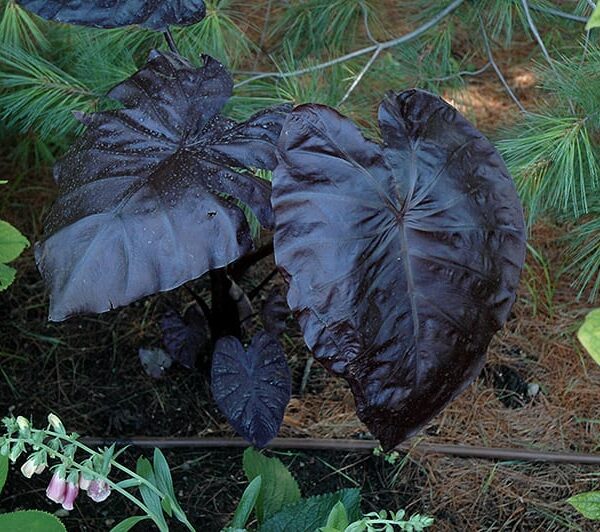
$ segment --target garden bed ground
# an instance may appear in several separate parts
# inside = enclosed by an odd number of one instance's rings
[[[160,347],[159,317],[169,308],[181,309],[192,300],[185,290],[149,298],[123,309],[96,317],[81,317],[58,324],[46,323],[47,296],[29,250],[16,264],[20,275],[15,285],[0,296],[0,414],[30,415],[41,424],[50,410],[58,414],[70,428],[84,435],[123,438],[134,436],[224,436],[233,435],[210,398],[205,362],[192,371],[175,366],[159,381],[146,376],[136,355],[140,347]],[[530,244],[548,261],[544,264],[529,256],[517,304],[505,329],[494,339],[484,375],[413,441],[462,443],[475,445],[589,453],[600,453],[599,371],[578,346],[573,334],[590,306],[577,300],[568,275],[558,275],[563,265],[562,228],[540,223],[534,230]],[[438,530],[590,530],[594,529],[563,502],[569,495],[597,486],[597,468],[569,465],[552,465],[470,460],[440,456],[419,457],[412,452],[393,466],[373,455],[332,452],[283,454],[308,495],[343,486],[361,486],[364,491],[364,510],[401,507],[435,516]],[[312,367],[304,395],[298,394],[308,354],[297,328],[292,327],[283,340],[294,373],[294,393],[280,436],[342,438],[366,437],[366,429],[355,417],[352,398],[346,384],[332,378],[318,365]],[[244,487],[240,451],[169,451],[182,504],[199,530],[215,531],[225,524]],[[4,188],[0,202],[2,217],[18,227],[33,241],[40,237],[43,216],[56,190],[48,173],[23,176]],[[512,106],[490,71],[473,81],[462,94],[445,95],[478,121],[478,125],[491,133]],[[110,523],[127,515],[127,505],[115,497],[100,506],[83,499],[65,520],[69,530],[105,530]],[[27,507],[56,510],[44,497],[44,480],[26,481],[16,472],[10,477],[1,510]],[[534,98],[535,79],[525,70],[511,66],[515,56],[499,58],[522,99]],[[255,287],[271,269],[266,263],[254,269],[242,285]],[[14,171],[6,162],[0,175],[13,177]],[[203,291],[203,281],[192,283],[196,290]],[[126,455],[129,461],[139,450],[133,450]]]

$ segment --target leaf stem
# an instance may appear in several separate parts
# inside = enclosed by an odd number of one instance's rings
[[[111,459],[109,464],[129,476],[133,478],[153,491],[162,498],[164,498],[165,494],[161,492],[158,488],[141,476],[113,459]],[[31,429],[32,434],[36,432],[40,433],[41,432],[51,437],[59,438],[68,442],[74,445],[91,456],[96,456],[101,454],[77,440],[71,439],[68,435],[46,430],[45,431],[38,429]],[[58,456],[57,452],[51,449],[50,448],[50,453]],[[34,442],[27,442],[32,446]]]

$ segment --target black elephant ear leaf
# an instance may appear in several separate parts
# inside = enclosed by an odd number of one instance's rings
[[[207,56],[203,68],[196,68],[174,54],[153,52],[148,63],[138,72],[112,90],[108,95],[124,104],[125,109],[95,113],[80,117],[88,128],[64,158],[55,165],[55,177],[59,187],[59,197],[47,217],[45,238],[35,251],[38,266],[51,291],[50,320],[60,321],[81,312],[103,312],[151,294],[172,289],[215,268],[223,267],[252,249],[251,231],[238,202],[246,204],[267,228],[274,222],[270,202],[270,183],[256,176],[250,167],[271,169],[275,164],[275,144],[288,109],[284,106],[263,111],[240,125],[218,114],[232,92],[232,79],[222,65]]]
[[[286,407],[291,397],[291,376],[284,352],[276,338],[262,331],[255,335],[246,351],[238,339],[232,336],[223,337],[217,341],[213,355],[212,378],[212,394],[219,408],[236,431],[254,446],[261,448],[266,446],[277,434],[282,423]]]
[[[162,318],[160,323],[163,335],[163,343],[167,352],[173,360],[185,367],[190,369],[194,367],[198,355],[202,349],[208,343],[209,337],[209,332],[207,319],[201,309],[198,306],[194,305],[187,309],[183,316],[174,311],[168,311]]]
[[[202,20],[206,13],[205,1],[200,0],[86,0],[17,0],[18,4],[30,11],[48,20],[72,24],[104,28],[113,28],[131,25],[139,25],[156,30],[164,30],[170,25],[188,25],[196,23]]]
[[[279,290],[275,289],[269,293],[262,307],[261,314],[263,325],[266,331],[275,336],[279,336],[285,332],[287,328],[287,320],[290,314],[290,310],[287,304],[285,297],[281,294]]]
[[[351,121],[330,108],[309,104],[295,109],[286,120],[280,141],[281,161],[273,178],[273,204],[276,218],[275,261],[289,279],[288,304],[297,315],[307,343],[316,358],[333,373],[348,380],[354,395],[359,416],[388,449],[417,432],[475,379],[484,363],[485,352],[494,333],[504,324],[514,300],[525,253],[525,227],[522,209],[512,180],[496,150],[467,120],[441,99],[424,91],[412,90],[389,95],[380,108],[379,119],[385,145],[366,140]]]
[[[163,349],[157,348],[140,348],[138,353],[140,361],[145,371],[151,378],[158,379],[164,376],[165,371],[171,367],[173,360]]]

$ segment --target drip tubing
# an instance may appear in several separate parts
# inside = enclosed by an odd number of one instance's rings
[[[400,452],[430,455],[447,455],[465,458],[475,458],[493,460],[502,460],[572,464],[581,464],[600,465],[600,455],[544,451],[532,449],[483,447],[455,444],[441,444],[421,443],[413,445],[402,444],[393,449]],[[81,438],[81,442],[91,446],[105,446],[111,444],[168,449],[192,448],[201,449],[246,448],[249,444],[241,438],[202,438],[134,437],[129,439]],[[372,452],[379,444],[374,440],[342,439],[288,438],[276,438],[266,447],[272,449],[286,449],[319,451]]]

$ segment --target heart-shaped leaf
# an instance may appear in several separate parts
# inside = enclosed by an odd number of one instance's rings
[[[207,320],[204,314],[200,308],[194,305],[187,309],[183,316],[174,311],[169,311],[161,318],[161,327],[163,334],[163,343],[169,355],[177,362],[187,368],[193,368],[199,353],[209,340],[209,333]]]
[[[261,316],[264,327],[266,331],[275,336],[278,336],[284,333],[287,327],[286,321],[290,314],[290,310],[287,304],[285,297],[275,288],[267,297],[262,307]]]
[[[285,410],[291,395],[291,376],[284,352],[276,338],[262,331],[255,335],[247,351],[236,337],[230,336],[220,338],[215,345],[212,369],[212,391],[215,401],[234,429],[249,442],[260,448],[266,446],[269,441],[276,436],[282,423]]]
[[[155,379],[159,379],[164,375],[165,371],[171,367],[172,363],[172,357],[162,349],[156,348],[150,349],[140,348],[138,353],[140,361],[141,362],[145,372],[151,377]]]
[[[355,124],[332,109],[314,104],[296,108],[286,120],[280,141],[281,161],[274,174],[273,201],[276,219],[275,252],[277,263],[289,280],[288,304],[298,317],[307,343],[317,359],[333,373],[346,379],[352,388],[360,418],[388,449],[415,433],[474,380],[483,365],[485,352],[494,333],[503,325],[513,304],[525,253],[524,217],[514,184],[497,152],[488,141],[448,103],[425,91],[411,90],[398,94],[390,94],[380,107],[379,120],[384,140],[383,146],[364,138]]]
[[[213,269],[226,265],[252,249],[252,238],[245,216],[235,200],[240,200],[250,207],[265,226],[271,226],[270,184],[254,175],[248,168],[272,168],[276,165],[275,143],[287,110],[285,106],[263,111],[239,124],[218,114],[231,94],[233,81],[222,65],[207,56],[203,68],[196,68],[174,54],[153,52],[146,66],[111,91],[108,96],[123,103],[127,109],[95,113],[80,118],[89,127],[64,158],[55,165],[55,176],[61,192],[46,221],[46,238],[35,250],[38,266],[51,291],[50,320],[59,321],[80,312],[103,312],[156,292],[170,290]]]
[[[189,25],[198,22],[204,18],[206,11],[204,0],[55,0],[16,0],[21,6],[46,19],[60,22],[102,28],[112,28],[130,25],[140,25],[157,30],[164,30],[170,25]]]

